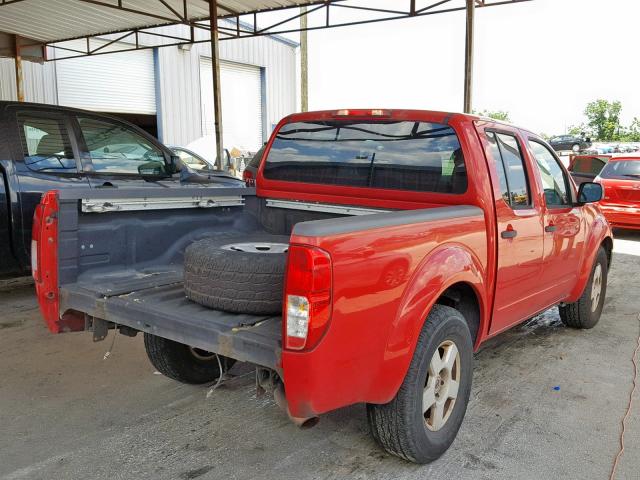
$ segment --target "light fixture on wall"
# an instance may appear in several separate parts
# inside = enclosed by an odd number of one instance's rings
[[[191,51],[193,44],[191,43],[184,43],[184,44],[177,45],[179,49],[185,51]]]

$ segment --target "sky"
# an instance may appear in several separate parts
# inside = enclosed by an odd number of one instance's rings
[[[640,95],[636,94],[640,69],[638,53],[640,26],[640,2],[633,0],[535,0],[531,2],[477,9],[473,103],[476,110],[508,110],[513,123],[536,132],[552,135],[564,133],[568,127],[584,122],[583,110],[588,102],[598,98],[622,101],[622,124],[629,124],[635,115],[640,117]],[[360,108],[410,108],[461,112],[463,101],[465,13],[457,12],[405,20],[309,32],[309,109]],[[373,0],[388,6],[397,3],[404,7],[406,0]]]

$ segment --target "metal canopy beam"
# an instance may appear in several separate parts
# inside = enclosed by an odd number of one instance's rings
[[[223,150],[222,110],[221,95],[220,62],[219,59],[219,43],[217,23],[214,23],[210,36],[211,48],[213,88],[214,114],[214,124],[216,147],[216,164],[219,170],[223,170]],[[218,10],[217,0],[209,0],[210,18],[218,18]]]
[[[259,9],[249,12],[238,12],[224,5],[225,1],[217,0],[218,30],[220,41],[232,39],[274,35],[381,22],[462,11],[472,4],[479,8],[522,3],[534,0],[402,0],[388,1],[393,8],[385,9],[368,6],[366,2],[355,0],[326,0],[291,2],[289,6],[269,9]],[[101,31],[86,35],[64,35],[54,40],[43,42],[48,47],[59,50],[64,58],[114,53],[115,49],[96,48],[90,48],[91,40],[120,34],[118,51],[124,51],[196,43],[210,42],[209,34],[211,14],[202,9],[210,0],[202,0],[196,4],[189,0],[174,1],[162,0],[149,0],[149,5],[155,5],[155,8],[140,9],[140,0],[77,0],[80,4],[95,10],[97,6],[106,13],[113,12],[131,15],[139,22],[139,26]],[[206,38],[196,35],[178,36],[171,27],[183,25],[194,31],[206,33]],[[338,20],[330,13],[339,11],[358,12],[359,18],[351,20]],[[0,17],[4,6],[20,4],[25,11],[29,6],[30,0],[0,0]],[[86,48],[69,47],[63,43],[80,39],[85,40]],[[141,36],[163,40],[157,44],[150,42],[133,42],[135,38]],[[272,12],[283,12],[277,21],[273,21]],[[308,5],[307,11],[300,11],[298,3]],[[182,3],[181,8],[176,8],[177,3]]]

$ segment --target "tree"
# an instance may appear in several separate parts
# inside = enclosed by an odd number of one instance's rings
[[[587,104],[584,113],[587,118],[587,125],[594,136],[601,141],[614,141],[619,139],[621,127],[620,124],[620,115],[622,108],[621,102],[617,101],[610,102],[603,99],[598,99]]]
[[[472,113],[479,116],[491,118],[500,121],[511,122],[509,112],[503,111],[491,111],[487,110],[477,111],[475,109]]]

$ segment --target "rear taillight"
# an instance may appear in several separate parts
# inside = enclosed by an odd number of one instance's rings
[[[284,313],[284,326],[285,348],[293,350],[311,349],[319,342],[327,328],[331,315],[332,270],[330,254],[318,248],[293,245],[289,249],[286,281]]]
[[[254,187],[256,184],[255,179],[252,172],[245,169],[243,173],[243,179],[245,183],[248,187]]]

